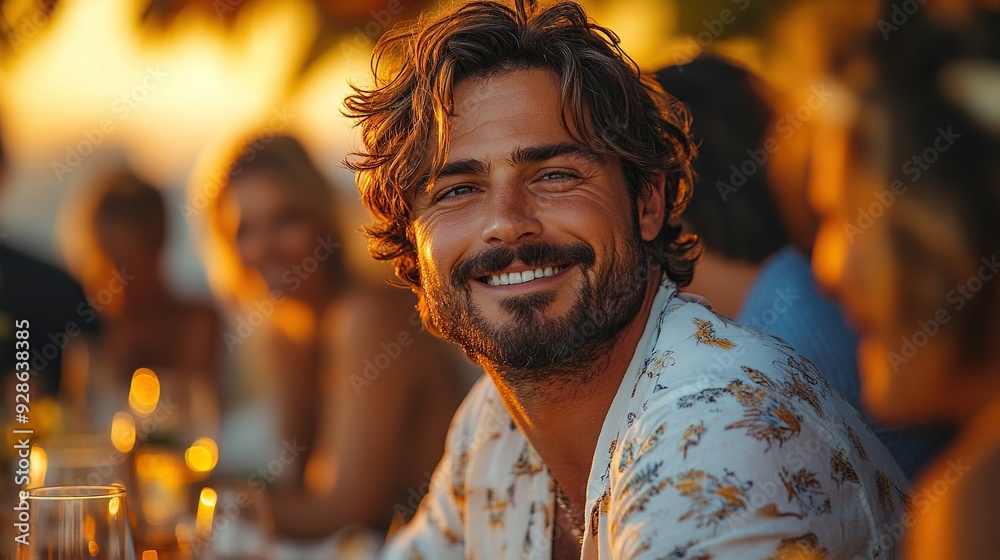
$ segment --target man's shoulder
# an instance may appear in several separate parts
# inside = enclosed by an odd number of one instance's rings
[[[705,423],[722,423],[727,430],[752,416],[762,423],[787,424],[788,430],[796,430],[806,421],[822,426],[860,423],[860,415],[845,402],[814,365],[783,340],[735,321],[713,310],[699,298],[676,298],[658,340],[648,348],[631,398],[635,416],[669,416],[675,421],[689,415]],[[752,434],[770,443],[782,443],[787,435],[781,430]]]
[[[613,516],[623,524],[647,514],[669,517],[678,526],[651,540],[674,545],[703,530],[720,535],[731,529],[748,528],[795,535],[815,530],[823,545],[842,552],[827,526],[832,520],[856,533],[851,545],[872,552],[880,529],[903,511],[907,482],[884,447],[862,422],[861,418],[824,379],[815,366],[780,340],[735,322],[692,300],[671,303],[656,342],[649,344],[623,415],[611,451],[608,473]]]
[[[744,366],[756,364],[752,369],[767,370],[777,368],[787,372],[787,368],[780,364],[792,364],[815,371],[815,367],[785,341],[772,335],[736,321],[716,311],[701,297],[680,293],[662,310],[657,333],[646,352],[640,373],[652,377],[662,374],[671,366],[675,366],[666,379],[677,388],[732,378],[733,374],[746,377],[750,371]],[[820,374],[819,381],[828,389]]]

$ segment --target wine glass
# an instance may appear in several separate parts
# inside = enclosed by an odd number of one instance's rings
[[[71,435],[54,435],[40,440],[40,444],[33,445],[31,462],[34,470],[29,487],[58,486],[74,485],[83,486],[127,485],[129,473],[129,457],[114,448],[108,435],[73,434]]]
[[[210,560],[274,560],[277,556],[275,530],[269,507],[263,494],[243,481],[216,479],[200,492],[195,523],[192,532],[191,545],[194,558]]]
[[[20,492],[15,509],[15,542],[13,560],[79,560],[85,558],[116,560],[135,560],[135,553],[131,535],[124,488],[116,485],[108,486],[56,486],[30,489]]]

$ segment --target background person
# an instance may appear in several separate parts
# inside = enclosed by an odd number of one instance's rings
[[[908,558],[993,558],[1000,546],[996,523],[1000,491],[1000,377],[997,268],[1000,159],[1000,120],[996,108],[1000,62],[1000,14],[994,8],[957,4],[928,5],[892,34],[892,42],[873,37],[872,59],[875,81],[860,86],[859,109],[849,127],[825,131],[831,153],[846,156],[822,158],[826,166],[818,170],[839,188],[834,205],[824,208],[826,239],[839,241],[816,247],[824,259],[838,257],[838,276],[828,277],[846,309],[861,329],[862,402],[874,417],[893,423],[944,421],[961,426],[954,441],[919,478],[912,493],[911,518],[905,519]],[[858,209],[879,211],[883,214],[861,227]],[[885,3],[885,19],[890,21],[892,5]]]
[[[100,324],[81,287],[70,275],[15,248],[18,239],[5,235],[0,240],[0,321],[11,327],[0,329],[0,343],[6,348],[15,349],[16,330],[13,326],[16,321],[28,320],[30,327],[31,369],[37,373],[33,380],[32,391],[40,397],[44,395],[54,396],[59,390],[63,368],[63,353],[74,335],[82,337],[92,336],[99,331]],[[7,382],[16,364],[15,351],[0,354],[0,371]],[[0,194],[4,191],[8,166],[0,133]],[[5,402],[14,402],[13,396]]]
[[[177,430],[171,437],[181,438],[175,444],[188,445],[198,437],[214,436],[218,427],[221,324],[218,312],[210,303],[177,296],[165,277],[163,267],[168,230],[168,219],[164,197],[159,190],[129,170],[121,168],[106,173],[86,186],[82,199],[74,200],[73,212],[80,216],[80,229],[64,235],[64,252],[71,269],[80,280],[104,327],[90,352],[91,367],[86,379],[75,383],[73,390],[86,392],[73,398],[91,409],[86,414],[93,420],[100,419],[100,425],[93,427],[103,434],[114,413],[125,408],[133,372],[140,368],[151,368],[160,378],[161,392],[180,408],[160,430]]]
[[[225,182],[210,211],[210,250],[207,263],[221,293],[233,306],[233,316],[244,319],[258,313],[254,326],[264,323],[231,347],[236,354],[250,353],[269,378],[277,403],[280,441],[303,447],[302,455],[266,481],[279,533],[292,538],[325,537],[354,524],[385,534],[395,514],[407,519],[427,485],[428,475],[440,457],[448,421],[471,382],[470,370],[454,352],[422,331],[411,296],[373,283],[352,271],[341,247],[343,240],[334,193],[301,144],[291,136],[278,136],[240,145],[226,162]]]
[[[692,115],[692,135],[699,148],[694,167],[697,183],[683,221],[703,240],[704,252],[688,290],[706,297],[715,308],[740,322],[780,337],[814,363],[832,385],[857,410],[862,411],[857,360],[857,334],[849,327],[835,301],[821,293],[812,273],[809,260],[786,236],[771,181],[781,169],[772,170],[769,165],[770,155],[785,148],[781,135],[773,129],[774,113],[770,100],[776,95],[762,81],[746,69],[717,56],[702,56],[687,64],[668,67],[656,72],[659,84],[688,107]],[[947,442],[952,432],[943,426],[904,429],[869,423],[908,477],[914,476]],[[738,187],[733,181],[733,169],[741,169],[748,160],[757,167]]]

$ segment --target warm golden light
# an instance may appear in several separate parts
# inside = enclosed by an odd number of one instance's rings
[[[36,433],[52,433],[58,429],[63,423],[63,413],[58,402],[52,398],[48,397],[43,397],[31,409],[35,412],[31,417]]]
[[[142,560],[158,560],[158,553],[154,550],[147,550],[142,552]]]
[[[838,228],[829,224],[823,224],[818,231],[814,247],[812,259],[812,267],[816,278],[819,283],[829,289],[839,286],[843,277],[848,255],[848,241],[846,235]]]
[[[142,450],[137,453],[136,462],[136,473],[137,485],[143,497],[139,505],[144,516],[153,525],[163,525],[169,523],[184,510],[186,498],[185,485],[190,481],[190,472],[185,466],[181,457],[165,452],[153,452]]]
[[[213,489],[209,487],[205,487],[201,492],[199,502],[207,507],[211,507],[214,508],[217,502],[217,494]]]
[[[47,455],[43,448],[37,445],[31,447],[29,462],[30,460],[29,473],[30,482],[28,487],[31,488],[44,486],[48,463],[47,460]]]
[[[178,523],[175,527],[175,534],[178,545],[178,549],[181,558],[193,558],[194,556],[191,550],[191,544],[193,540],[192,529],[188,524],[182,523]]]
[[[88,541],[88,551],[92,557],[97,557],[101,550],[95,540],[97,536],[96,520],[92,515],[88,514],[84,516],[83,525],[83,538]]]
[[[96,537],[96,522],[93,516],[89,514],[84,516],[83,529],[83,535],[86,540],[93,541]]]
[[[216,492],[211,487],[206,487],[201,490],[196,518],[196,534],[198,538],[209,539],[211,534],[214,511],[218,497]]]
[[[113,517],[117,515],[119,511],[120,507],[120,499],[117,497],[112,497],[109,502],[109,515]]]
[[[111,439],[112,443],[117,450],[123,453],[128,453],[134,447],[136,439],[136,426],[133,418],[128,412],[119,412],[113,417],[111,432]]]
[[[202,438],[195,441],[185,452],[185,462],[192,471],[200,473],[205,473],[211,471],[217,465],[218,459],[218,447],[214,440],[210,438]]]
[[[144,26],[142,14],[148,3],[137,0],[90,0],[59,3],[58,11],[35,38],[24,38],[16,55],[0,66],[0,101],[5,107],[5,131],[25,141],[18,149],[48,165],[53,154],[64,163],[67,149],[75,150],[82,140],[81,130],[91,131],[104,122],[107,132],[98,146],[123,145],[134,151],[138,162],[155,174],[175,172],[185,166],[201,146],[199,139],[240,128],[281,105],[281,98],[299,69],[316,35],[318,18],[312,1],[298,0],[279,2],[246,2],[233,26],[222,24],[213,8],[202,14],[192,10],[176,20],[164,34]],[[2,3],[7,16],[8,2]],[[214,3],[225,8],[226,2]]]
[[[156,408],[160,395],[160,383],[155,373],[151,370],[147,368],[138,368],[133,375],[128,399],[130,406],[135,413],[144,416],[151,414]]]

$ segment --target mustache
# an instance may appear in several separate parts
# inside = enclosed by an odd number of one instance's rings
[[[592,266],[596,259],[593,249],[583,242],[560,244],[538,241],[513,247],[505,246],[495,246],[460,261],[452,272],[451,279],[452,285],[458,287],[466,285],[472,279],[480,278],[510,266],[515,260],[519,260],[529,267],[557,264],[571,264],[578,263],[585,267]]]

